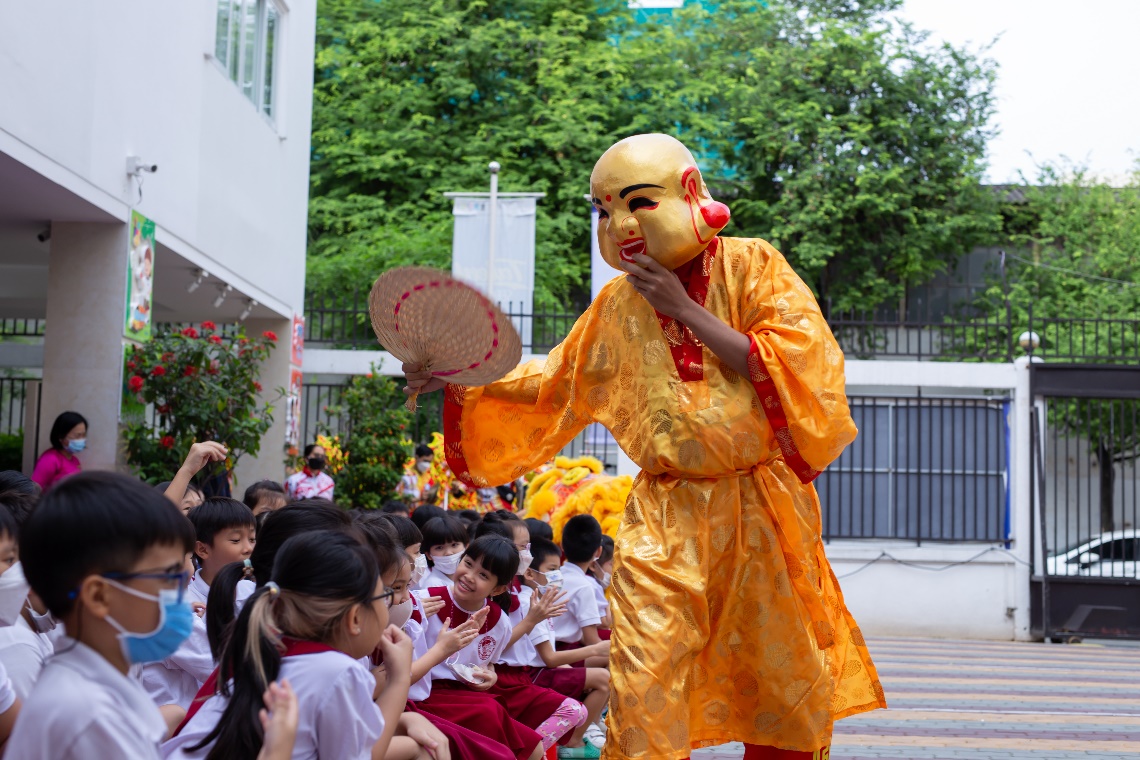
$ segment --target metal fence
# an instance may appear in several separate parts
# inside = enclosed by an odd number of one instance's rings
[[[1009,399],[996,397],[866,397],[850,397],[851,414],[860,431],[857,440],[815,480],[822,506],[824,539],[898,539],[915,541],[998,542],[1006,539],[1008,461],[1006,415]]]
[[[0,378],[0,435],[22,435],[24,424],[26,398],[26,387],[28,382],[39,382],[34,378]]]
[[[1140,361],[1140,318],[1083,318],[1042,316],[1030,310],[1024,315],[1007,304],[989,313],[979,313],[961,303],[948,312],[926,313],[882,308],[868,311],[828,311],[828,323],[848,358],[873,359],[1009,362],[1029,350],[1047,360],[1110,363],[1126,363]],[[367,292],[355,292],[339,296],[321,295],[308,297],[306,312],[306,343],[314,347],[344,349],[380,349],[367,314]],[[522,349],[529,353],[545,353],[566,338],[580,314],[567,311],[524,310],[518,303],[499,304],[523,336],[531,336]],[[1021,347],[1019,340],[1024,333],[1036,333],[1040,343],[1036,346]]]

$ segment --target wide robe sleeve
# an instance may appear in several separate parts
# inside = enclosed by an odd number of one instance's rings
[[[766,242],[757,241],[763,249],[753,262],[759,269],[746,290],[742,321],[751,340],[748,362],[751,381],[786,462],[802,483],[811,482],[858,434],[846,399],[843,355],[811,292],[779,252]]]
[[[499,485],[518,478],[551,459],[593,420],[588,399],[590,389],[604,386],[613,363],[593,360],[598,348],[592,344],[596,328],[596,308],[592,305],[575,323],[568,337],[550,352],[545,360],[533,360],[517,368],[497,382],[481,387],[446,386],[444,412],[445,455],[452,472],[465,483],[478,487]]]

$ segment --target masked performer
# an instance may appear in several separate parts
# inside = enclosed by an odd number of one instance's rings
[[[637,135],[615,144],[596,162],[590,192],[599,215],[598,239],[606,261],[627,274],[608,282],[562,343],[544,361],[530,361],[494,384],[479,388],[447,387],[445,397],[445,452],[456,476],[480,487],[509,481],[551,458],[591,421],[602,422],[642,470],[633,485],[616,541],[616,556],[609,596],[613,615],[610,708],[604,758],[685,758],[692,748],[736,741],[747,743],[745,758],[827,758],[834,719],[886,706],[874,666],[823,551],[819,501],[811,482],[857,435],[844,394],[843,357],[811,293],[778,251],[762,240],[717,237],[730,218],[727,207],[711,199],[693,157],[681,143],[665,135]],[[444,383],[406,365],[410,389],[433,390]]]

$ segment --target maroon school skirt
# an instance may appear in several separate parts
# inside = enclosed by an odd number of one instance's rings
[[[509,749],[517,760],[527,760],[541,740],[540,735],[529,727],[513,719],[496,699],[487,692],[475,691],[456,681],[448,679],[433,680],[428,698],[415,703],[416,709],[436,716],[481,735]]]
[[[498,678],[496,684],[487,692],[506,708],[509,715],[530,728],[535,729],[554,714],[567,697],[550,689],[535,684],[527,668],[500,664],[495,665]]]
[[[586,673],[585,668],[561,667],[555,668],[532,668],[530,674],[535,684],[575,699],[580,699],[585,691]]]
[[[507,747],[491,739],[438,716],[418,708],[414,702],[407,701],[405,711],[421,715],[447,737],[452,760],[512,760],[516,755]]]
[[[569,642],[555,641],[555,647],[556,651],[570,651],[580,649],[584,647],[584,645],[581,641],[577,642]],[[573,668],[586,668],[585,660],[580,660],[569,665]]]

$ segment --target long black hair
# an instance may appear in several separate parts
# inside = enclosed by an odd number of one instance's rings
[[[188,751],[200,750],[212,744],[206,760],[258,756],[263,742],[263,731],[258,715],[263,706],[262,695],[270,683],[279,677],[282,659],[282,636],[327,644],[340,622],[355,604],[367,605],[374,594],[379,575],[376,561],[369,548],[352,536],[333,531],[316,531],[293,536],[280,547],[271,575],[277,588],[262,586],[247,600],[219,657],[219,672],[232,678],[232,686],[226,678],[219,678],[219,693],[229,698],[222,715],[210,732]]]
[[[348,532],[352,530],[351,518],[347,513],[326,501],[320,504],[300,504],[290,505],[269,514],[257,534],[257,540],[250,558],[253,580],[258,587],[269,581],[277,553],[286,541],[296,535],[317,531],[331,531]],[[237,584],[248,575],[244,563],[233,563],[220,570],[211,584],[207,600],[206,625],[211,652],[215,658],[219,656],[227,629],[235,619],[236,593]]]
[[[469,545],[463,555],[475,561],[480,561],[483,568],[495,576],[499,585],[509,586],[519,569],[519,554],[511,540],[499,535],[488,534],[478,538]],[[510,611],[510,594],[509,589],[498,596],[490,597],[506,612]]]

